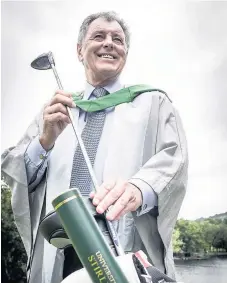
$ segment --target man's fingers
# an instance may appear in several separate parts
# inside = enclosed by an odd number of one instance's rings
[[[72,93],[68,92],[64,90],[59,89],[55,91],[55,95],[60,94],[64,96],[66,96],[70,98],[72,97]]]
[[[125,214],[131,211],[136,211],[139,206],[141,205],[142,201],[142,197],[141,192],[138,188],[131,184],[127,182],[118,181],[114,186],[109,186],[105,183],[98,188],[98,192],[91,192],[89,197],[93,199],[93,205],[98,205],[96,209],[97,213],[104,213],[108,208],[108,212],[106,216],[108,220],[114,220],[118,219]]]
[[[58,121],[64,122],[69,124],[70,122],[70,120],[68,116],[63,114],[64,113],[59,112],[58,113],[54,113],[46,116],[45,119],[47,122],[51,123],[60,122]]]
[[[60,103],[67,106],[71,107],[75,107],[75,103],[73,102],[72,95],[66,94],[68,95],[64,94],[57,93],[51,100],[49,106],[59,103]]]
[[[49,106],[48,105],[44,111],[44,116],[50,114],[51,114],[59,112],[63,113],[63,114],[68,116],[68,113],[66,108],[63,104],[59,103]]]
[[[110,190],[108,194],[102,199],[96,209],[98,213],[103,213],[107,208],[118,200],[120,196],[124,193],[126,185],[126,182],[117,182],[117,183],[114,187],[114,188]]]
[[[93,190],[89,195],[90,198],[93,199],[95,195],[95,192]]]
[[[120,212],[117,216],[114,216],[110,214],[107,214],[107,219],[111,221],[115,220],[119,220],[120,218],[126,214],[131,211],[134,211],[134,205],[133,203],[129,203],[125,209]]]
[[[110,182],[108,183],[104,183],[98,188],[96,193],[92,196],[94,197],[93,199],[93,203],[94,205],[98,205],[103,198],[109,193],[114,186],[115,184],[115,182]]]
[[[131,191],[129,191],[125,190],[125,191],[112,207],[112,208],[107,214],[107,219],[109,220],[113,220],[117,218],[122,215],[123,215],[129,211],[130,211],[133,205],[130,201],[131,201],[132,197],[131,196]]]

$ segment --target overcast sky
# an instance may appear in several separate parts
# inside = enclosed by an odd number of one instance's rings
[[[190,161],[188,190],[179,216],[189,219],[208,216],[227,211],[227,54],[227,2],[183,1],[140,1],[131,2],[130,6],[122,0],[106,1],[84,1],[40,1],[14,2],[8,1],[2,2],[2,99],[1,103],[2,119],[2,135],[1,144],[2,150],[17,143],[31,121],[40,108],[52,95],[57,88],[55,80],[51,71],[38,71],[31,68],[30,63],[35,57],[44,52],[51,50],[54,54],[57,69],[65,89],[71,91],[83,90],[84,76],[82,65],[77,61],[76,44],[79,27],[83,19],[90,13],[107,10],[115,10],[126,20],[131,30],[132,38],[127,65],[122,76],[122,82],[127,84],[146,83],[166,90],[181,114],[187,137]]]

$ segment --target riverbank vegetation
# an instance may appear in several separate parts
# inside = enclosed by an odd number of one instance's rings
[[[226,213],[212,217],[199,219],[194,221],[190,220],[179,219],[176,224],[173,235],[173,245],[175,255],[184,254],[185,256],[189,256],[197,254],[201,254],[205,255],[223,253],[227,252],[227,213]]]

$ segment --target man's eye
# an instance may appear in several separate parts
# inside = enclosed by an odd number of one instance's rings
[[[98,40],[102,40],[103,38],[104,37],[100,34],[96,34],[98,35],[95,35],[94,39]]]
[[[118,43],[122,43],[122,39],[118,37],[116,37],[112,39],[114,40],[114,41]]]

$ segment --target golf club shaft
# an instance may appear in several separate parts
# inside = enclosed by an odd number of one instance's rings
[[[83,142],[80,135],[77,131],[74,121],[71,109],[67,106],[66,106],[71,123],[75,134],[77,139],[83,155],[92,181],[94,186],[95,192],[96,190],[97,192],[98,182],[95,175],[89,158]],[[105,220],[107,221],[107,225],[108,227],[117,252],[119,256],[122,255],[124,255],[124,251],[120,244],[117,234],[111,221]],[[56,70],[55,66],[52,61],[50,61],[51,67],[53,71],[59,88],[63,90],[63,86],[62,85],[60,79]]]
[[[66,105],[67,110],[72,126],[80,147],[85,160],[86,164],[88,168],[89,173],[94,186],[95,192],[98,186],[98,183],[93,170],[92,167],[90,160],[88,156],[83,142],[80,135],[77,130],[75,125],[71,109],[67,106]],[[58,75],[55,67],[54,64],[51,64],[52,69],[54,73],[59,88],[63,90],[63,87],[61,83],[60,79]]]

